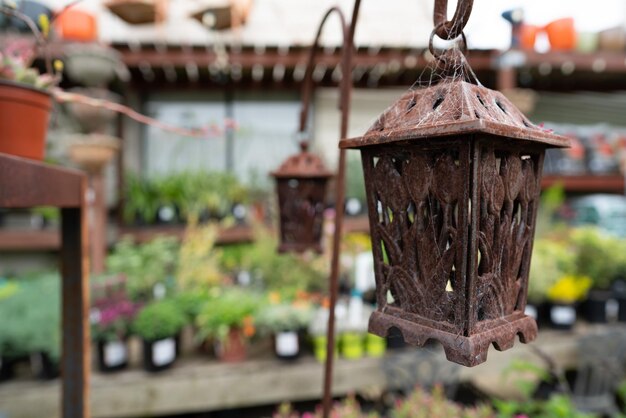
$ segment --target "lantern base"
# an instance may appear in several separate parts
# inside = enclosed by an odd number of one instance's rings
[[[400,330],[406,342],[415,346],[422,346],[429,340],[437,340],[443,345],[447,360],[469,367],[473,367],[486,361],[489,347],[492,342],[497,351],[503,351],[513,347],[515,336],[519,334],[519,338],[522,343],[532,342],[536,337],[538,331],[536,321],[522,313],[515,312],[510,321],[504,318],[501,324],[489,329],[467,337],[436,329],[381,312],[375,311],[371,316],[369,322],[369,332],[382,337],[386,336],[390,329],[394,327]]]

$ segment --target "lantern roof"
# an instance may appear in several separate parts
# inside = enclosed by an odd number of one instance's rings
[[[436,84],[423,88],[411,89],[385,111],[362,137],[341,140],[340,148],[359,148],[365,146],[386,144],[401,141],[475,133],[482,133],[545,144],[550,147],[569,147],[568,139],[532,123],[500,92],[458,78],[448,77]]]
[[[332,177],[333,173],[328,170],[320,157],[308,151],[308,143],[304,141],[300,143],[301,151],[297,154],[291,156],[286,159],[277,170],[271,172],[271,175],[277,178],[325,178]]]

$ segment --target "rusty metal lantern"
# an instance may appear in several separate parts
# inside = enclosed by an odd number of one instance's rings
[[[443,77],[437,84],[407,92],[378,118],[376,123],[360,138],[342,140],[339,147],[361,149],[367,195],[376,280],[377,309],[370,318],[369,331],[384,337],[392,327],[399,329],[408,343],[421,346],[429,339],[440,341],[449,360],[469,367],[485,362],[490,343],[500,350],[511,348],[517,334],[522,342],[532,341],[538,332],[535,321],[524,314],[534,230],[539,200],[543,159],[546,148],[567,146],[567,140],[533,124],[500,93],[452,74],[449,70],[454,66],[454,73],[472,74],[462,53],[456,48],[441,54],[436,54]]]
[[[300,145],[300,152],[287,158],[279,168],[270,174],[276,179],[276,188],[278,199],[280,227],[280,237],[279,252],[303,252],[307,250],[322,251],[321,242],[323,222],[323,214],[325,207],[325,199],[328,182],[332,175],[326,168],[320,157],[308,151],[308,142],[303,141]]]

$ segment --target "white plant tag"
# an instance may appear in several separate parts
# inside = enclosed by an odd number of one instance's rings
[[[154,366],[163,366],[172,363],[175,359],[176,354],[175,349],[175,340],[172,338],[167,338],[153,343],[152,348],[152,358]]]
[[[126,344],[122,342],[118,341],[112,341],[106,343],[104,347],[104,364],[109,367],[115,367],[125,363],[127,359],[127,351]]]
[[[558,325],[570,325],[574,323],[576,319],[576,313],[574,308],[570,306],[553,306],[551,309],[550,315],[552,322]]]
[[[614,321],[618,318],[619,310],[619,303],[616,299],[612,298],[607,300],[605,308],[606,316],[609,321]]]
[[[275,349],[277,354],[283,356],[292,356],[298,354],[299,348],[298,336],[296,332],[281,332],[276,335],[276,345]]]
[[[537,308],[533,305],[526,305],[525,310],[525,315],[526,315],[536,320],[538,315],[537,310]]]

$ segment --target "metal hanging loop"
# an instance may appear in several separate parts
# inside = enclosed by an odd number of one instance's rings
[[[448,21],[447,18],[447,12],[448,0],[435,0],[434,13],[434,23],[436,32],[439,37],[446,40],[451,40],[456,38],[461,35],[469,19],[473,5],[473,0],[458,0],[457,6],[452,20]]]
[[[429,50],[435,58],[440,58],[443,54],[439,52],[434,48],[434,36],[436,35],[441,37],[439,34],[439,29],[443,28],[445,24],[440,22],[432,31],[429,40]],[[466,36],[462,30],[456,37],[452,38],[441,38],[443,39],[447,39],[449,40],[457,38],[460,34],[461,44],[460,49],[463,54],[467,55],[468,50]]]

